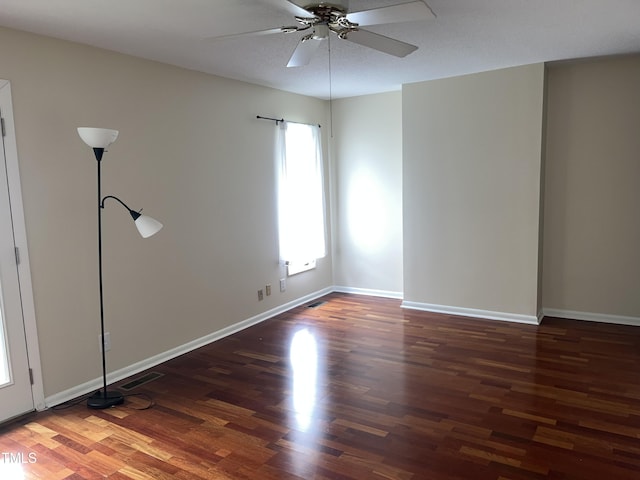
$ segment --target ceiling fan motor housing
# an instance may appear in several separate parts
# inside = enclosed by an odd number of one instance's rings
[[[296,20],[303,26],[303,29],[314,27],[313,33],[303,37],[303,41],[311,38],[318,39],[326,39],[330,31],[334,32],[340,38],[344,39],[349,32],[357,30],[358,24],[351,22],[347,19],[348,5],[348,0],[340,2],[321,2],[303,7],[308,11],[313,14],[313,17],[308,17],[296,16]]]
[[[323,1],[313,3],[303,7],[304,8],[311,11],[313,8],[320,7],[326,7],[333,8],[341,10],[345,12],[348,11],[349,4],[349,0],[335,0],[327,2]]]

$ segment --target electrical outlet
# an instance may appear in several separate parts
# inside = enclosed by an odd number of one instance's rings
[[[99,335],[99,343],[100,351],[102,351],[103,346],[105,352],[110,351],[111,347],[110,332],[105,332],[104,337],[104,342],[102,336],[103,335]]]
[[[269,284],[267,284],[265,290],[267,296],[270,296],[271,294],[271,285]]]
[[[283,279],[280,279],[280,292],[285,292],[286,290],[286,283],[285,278],[281,278]]]
[[[258,300],[261,301],[262,301],[264,297],[263,296],[263,290],[261,289],[259,290],[258,291]]]

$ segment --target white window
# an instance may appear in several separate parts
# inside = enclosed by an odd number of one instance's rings
[[[324,198],[320,126],[281,121],[279,125],[278,136],[278,209],[280,261],[289,266],[289,274],[306,269],[315,264],[315,260],[326,256]],[[301,267],[307,264],[307,268]]]

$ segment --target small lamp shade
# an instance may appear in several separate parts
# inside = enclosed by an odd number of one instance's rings
[[[80,137],[87,145],[93,148],[98,148],[105,149],[117,139],[119,133],[118,130],[114,130],[101,128],[85,127],[78,127],[77,130]]]
[[[139,232],[143,238],[147,238],[153,235],[163,228],[163,224],[156,220],[151,217],[144,215],[139,215],[135,220],[135,224]]]

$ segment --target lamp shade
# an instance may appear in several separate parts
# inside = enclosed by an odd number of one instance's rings
[[[93,148],[100,148],[105,149],[117,139],[119,133],[118,130],[114,130],[101,128],[85,127],[78,127],[77,130],[80,137],[87,145]]]
[[[156,220],[151,217],[144,215],[139,215],[135,220],[135,224],[139,232],[143,238],[147,238],[153,235],[163,228],[163,224]]]

